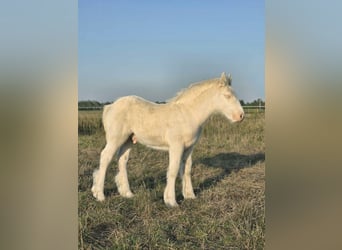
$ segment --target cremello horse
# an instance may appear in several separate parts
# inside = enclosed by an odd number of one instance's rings
[[[244,112],[238,99],[234,96],[231,86],[231,77],[222,73],[221,77],[205,81],[192,85],[164,104],[156,104],[135,96],[122,97],[113,103],[104,107],[103,116],[103,123],[106,134],[106,145],[101,154],[99,169],[94,170],[92,192],[94,197],[101,202],[105,199],[103,191],[106,170],[115,152],[118,152],[118,173],[115,178],[120,195],[128,198],[133,196],[129,186],[126,167],[132,145],[137,142],[155,149],[169,151],[169,166],[167,174],[167,182],[164,194],[164,201],[167,206],[174,207],[178,205],[175,198],[175,182],[178,172],[182,180],[182,193],[185,199],[195,199],[190,175],[192,162],[191,155],[194,147],[200,136],[205,121],[214,113],[221,113],[232,122],[242,121],[244,117]]]

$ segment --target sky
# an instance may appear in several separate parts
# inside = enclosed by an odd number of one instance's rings
[[[78,93],[79,100],[96,100],[102,102],[113,101],[119,97],[129,95],[137,95],[152,101],[163,101],[171,98],[178,92],[192,83],[219,77],[222,72],[231,73],[233,80],[232,85],[238,98],[248,102],[260,98],[265,99],[264,77],[265,43],[265,8],[264,1],[256,0],[189,0],[157,1],[147,0],[143,1],[133,0],[98,1],[80,0],[78,16],[78,74],[79,78]]]

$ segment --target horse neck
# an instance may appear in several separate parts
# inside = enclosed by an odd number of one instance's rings
[[[216,106],[215,103],[215,94],[214,90],[208,90],[203,92],[199,95],[194,97],[194,98],[189,99],[181,103],[183,104],[185,109],[186,109],[191,113],[191,117],[197,122],[199,126],[202,126],[207,119],[214,113],[218,111]]]

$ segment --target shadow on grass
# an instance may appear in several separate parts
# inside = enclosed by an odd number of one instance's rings
[[[234,152],[230,153],[221,153],[211,157],[202,158],[197,160],[193,162],[193,165],[202,164],[206,167],[223,169],[220,174],[206,179],[195,188],[194,186],[194,191],[196,196],[203,191],[214,185],[229,175],[233,171],[237,171],[241,169],[246,168],[252,167],[259,162],[265,162],[265,153],[261,152],[256,154],[246,155]],[[144,189],[151,190],[155,189],[161,182],[165,187],[166,181],[166,174],[165,170],[161,170],[154,173],[147,173],[143,176],[141,176],[134,180],[129,180],[130,182],[131,188],[136,189],[140,186],[144,186]],[[113,187],[105,187],[104,192],[105,196],[108,197],[118,193],[116,185],[111,186]],[[184,199],[181,193],[181,189],[176,187],[176,200],[179,202],[183,201]],[[89,184],[91,180],[85,185],[78,186],[80,191],[85,191],[89,189]],[[157,200],[163,199],[163,192],[159,192],[155,198]],[[87,171],[88,178],[91,179],[92,171]]]
[[[117,227],[118,226],[112,223],[101,223],[97,225],[90,228],[90,229],[85,236],[84,234],[83,241],[91,246],[88,247],[93,247],[90,249],[103,249],[107,248],[112,247],[113,244],[109,238],[113,232]]]
[[[265,153],[263,152],[247,155],[234,152],[231,153],[221,153],[211,157],[202,158],[198,160],[194,161],[193,165],[200,164],[198,163],[205,165],[205,167],[222,169],[222,172],[220,174],[206,179],[195,188],[194,187],[194,191],[196,196],[203,191],[214,185],[218,182],[226,177],[233,171],[237,171],[241,169],[246,168],[252,167],[259,162],[265,162]],[[157,174],[153,176],[149,175],[144,177],[142,183],[143,181],[145,189],[155,189],[159,182],[162,182],[164,186],[166,183],[166,172],[163,170]],[[184,201],[180,186],[176,187],[176,199],[178,203]],[[163,192],[157,193],[156,201],[163,200]]]
[[[260,153],[248,155],[239,154],[239,153],[234,152],[232,153],[221,153],[216,155],[212,157],[208,157],[200,159],[194,162],[194,164],[199,163],[203,164],[207,167],[215,168],[219,168],[223,170],[221,174],[207,179],[201,183],[200,183],[198,187],[194,190],[196,195],[228,176],[232,171],[237,171],[244,168],[253,167],[256,163],[265,161],[265,153]]]

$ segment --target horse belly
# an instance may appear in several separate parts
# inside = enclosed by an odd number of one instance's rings
[[[168,121],[170,114],[170,110],[165,110],[166,107],[161,105],[161,106],[144,102],[141,102],[141,100],[137,100],[133,105],[130,105],[130,109],[127,113],[127,123],[128,123],[136,141],[137,142],[151,148],[161,150],[168,150],[168,143],[165,138],[167,130],[168,125]]]
[[[169,147],[165,146],[160,146],[146,145],[148,147],[156,150],[167,151],[169,150]]]
[[[159,150],[163,150],[167,151],[168,150],[168,146],[162,138],[162,137],[158,135],[154,135],[149,133],[142,134],[134,132],[134,136],[137,142],[151,148]]]

